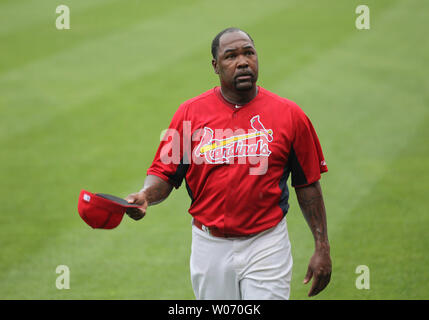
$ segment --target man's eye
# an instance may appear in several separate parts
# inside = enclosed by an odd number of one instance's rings
[[[231,54],[232,55],[228,55],[226,58],[226,59],[230,59],[235,57],[235,55]]]
[[[248,51],[247,50],[246,55],[252,55],[255,53],[252,51]]]

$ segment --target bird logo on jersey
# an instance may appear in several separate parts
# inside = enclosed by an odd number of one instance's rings
[[[207,162],[212,164],[229,163],[235,158],[255,156],[264,156],[268,157],[271,153],[269,148],[269,144],[273,139],[273,130],[265,128],[262,123],[258,114],[250,119],[251,131],[252,132],[234,135],[227,138],[219,139],[214,139],[214,131],[208,127],[204,127],[204,134],[199,144],[194,151],[195,156],[200,157],[204,157]]]

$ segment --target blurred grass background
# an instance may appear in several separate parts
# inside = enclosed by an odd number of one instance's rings
[[[78,0],[70,1],[0,0],[0,144],[1,148],[0,211],[0,299],[194,299],[189,276],[190,232],[189,198],[184,188],[174,191],[166,201],[151,208],[144,220],[136,222],[126,217],[118,228],[110,231],[90,229],[77,214],[77,199],[81,189],[125,196],[140,189],[159,142],[159,136],[181,102],[217,85],[218,80],[211,67],[210,43],[219,31],[230,26],[239,26],[251,34],[258,50],[260,66],[260,85],[299,104],[312,120],[320,138],[329,169],[321,181],[324,191],[333,264],[332,280],[328,288],[313,299],[429,299],[428,223],[429,156],[428,69],[429,43],[426,35],[428,3],[417,0],[369,0],[364,3],[370,7],[370,30],[357,30],[355,26],[357,1],[198,1]],[[294,259],[291,299],[305,299],[309,288],[302,283],[313,248],[312,235],[302,216],[292,190],[287,218]],[[61,4],[69,5],[71,30],[55,29],[56,7]],[[70,290],[58,290],[55,285],[57,265],[67,265],[70,269]],[[370,290],[358,290],[355,286],[357,265],[367,265],[370,270]]]

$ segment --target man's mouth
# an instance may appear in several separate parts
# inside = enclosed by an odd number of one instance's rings
[[[252,79],[253,77],[253,75],[248,73],[246,74],[241,74],[236,76],[235,79],[239,81],[247,81]]]

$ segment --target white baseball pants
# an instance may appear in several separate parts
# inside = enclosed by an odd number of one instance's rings
[[[192,225],[192,248],[190,262],[191,280],[196,299],[201,300],[258,300],[289,299],[292,270],[292,260],[290,243],[287,230],[286,220],[284,218],[278,225],[251,237],[223,238],[213,236]]]

